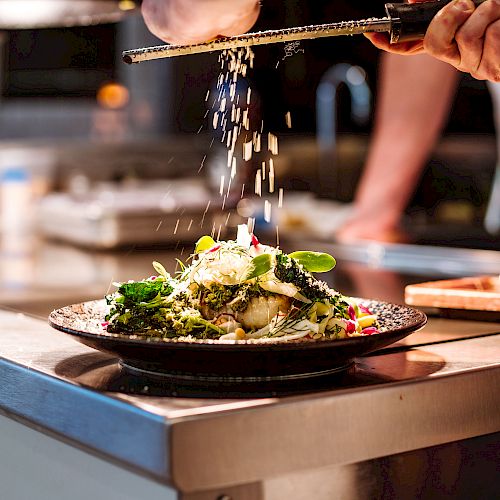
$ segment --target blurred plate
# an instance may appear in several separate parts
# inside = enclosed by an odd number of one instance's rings
[[[155,373],[189,380],[194,377],[198,380],[231,379],[242,377],[247,381],[251,379],[258,381],[312,377],[336,371],[350,366],[354,358],[387,346],[422,328],[428,320],[423,312],[405,306],[375,301],[362,301],[366,306],[379,316],[381,334],[337,340],[307,340],[272,342],[199,340],[189,341],[164,340],[137,335],[114,334],[103,330],[102,325],[107,309],[104,299],[70,305],[54,311],[49,315],[49,324],[56,329],[72,335],[80,342],[101,351],[117,356],[126,367],[148,373]]]

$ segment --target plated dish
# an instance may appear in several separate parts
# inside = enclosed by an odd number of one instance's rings
[[[70,335],[83,344],[118,357],[124,365],[177,378],[190,377],[205,379],[237,379],[242,377],[251,381],[302,377],[309,377],[349,366],[354,358],[390,345],[423,327],[426,322],[426,314],[405,306],[374,301],[363,301],[378,317],[380,331],[379,335],[357,336],[336,340],[301,339],[288,341],[263,342],[258,340],[242,341],[219,341],[210,339],[202,340],[180,341],[176,339],[164,340],[159,338],[112,333],[102,329],[101,322],[108,308],[105,299],[66,306],[51,313],[48,321],[53,327]]]
[[[241,224],[235,241],[215,241],[209,236],[202,237],[198,242],[188,265],[180,263],[180,270],[175,277],[171,276],[160,263],[154,261],[155,275],[141,281],[116,284],[118,290],[105,298],[110,308],[102,327],[110,332],[184,341],[200,340],[237,341],[257,340],[261,342],[288,341],[301,339],[330,340],[379,334],[377,318],[362,302],[344,296],[316,278],[313,273],[329,272],[335,265],[335,259],[326,253],[299,251],[287,254],[275,247],[262,244]]]
[[[244,229],[240,229],[237,240],[229,242],[215,242],[207,237],[200,239],[190,265],[184,266],[176,277],[170,276],[161,265],[155,264],[156,276],[137,282],[119,283],[117,292],[102,300],[71,305],[52,312],[48,321],[53,327],[72,335],[84,344],[119,357],[126,366],[176,377],[229,378],[240,377],[258,379],[313,376],[348,366],[355,357],[392,344],[424,326],[426,322],[425,314],[415,309],[399,305],[345,297],[314,277],[311,273],[330,270],[336,262],[330,255],[311,252],[298,252],[288,255],[275,248],[263,245]]]

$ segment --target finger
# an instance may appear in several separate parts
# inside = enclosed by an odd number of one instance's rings
[[[457,67],[460,65],[461,57],[458,47],[455,41],[455,36],[460,27],[466,22],[475,10],[474,3],[470,0],[455,0],[441,9],[431,22],[427,30],[424,40],[424,48],[430,55],[449,63]]]
[[[387,51],[388,51],[390,47],[390,43],[389,39],[387,35],[382,33],[364,33],[364,36],[370,40],[374,46],[382,50]]]
[[[484,42],[484,49],[483,49],[481,62],[476,72],[471,73],[475,78],[489,80],[495,82],[500,82],[500,58],[499,54],[500,40],[500,20],[498,20],[487,27]]]
[[[259,0],[239,0],[233,3],[229,0],[214,0],[210,2],[203,2],[195,0],[143,0],[142,7],[143,18],[150,31],[158,37],[169,43],[178,44],[192,44],[204,42],[215,38],[219,35],[228,36],[242,33],[248,30],[255,22],[259,14],[260,4]]]
[[[224,29],[222,35],[225,36],[235,36],[240,34],[245,33],[251,29],[256,22],[259,16],[260,12],[260,2],[255,2],[253,9],[249,9],[245,12],[239,15],[238,18],[225,28]]]
[[[387,35],[382,33],[365,33],[364,35],[371,41],[374,46],[384,51],[404,55],[412,55],[424,52],[423,51],[423,41],[406,42],[395,44],[391,44]]]
[[[485,36],[488,31],[493,46],[500,47],[500,42],[494,39],[496,29],[493,24],[500,19],[500,0],[491,0],[482,4],[476,9],[474,13],[462,26],[457,32],[456,39],[461,58],[459,69],[473,74],[477,72],[481,64],[483,56],[483,47],[491,48],[491,43],[486,44]],[[497,60],[500,60],[500,55],[497,55]],[[486,63],[490,60],[487,56]]]

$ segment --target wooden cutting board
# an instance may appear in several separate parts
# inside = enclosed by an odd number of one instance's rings
[[[410,305],[448,309],[472,310],[477,311],[491,311],[500,312],[500,280],[499,276],[481,276],[479,277],[469,277],[457,279],[428,282],[412,285],[408,285],[405,289],[405,302]]]

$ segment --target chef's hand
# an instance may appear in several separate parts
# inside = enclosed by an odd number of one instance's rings
[[[191,44],[204,42],[220,36],[230,36],[246,32],[253,26],[259,14],[260,4],[259,0],[143,0],[142,13],[146,24],[152,33],[166,42],[177,44]]]
[[[425,53],[450,64],[461,71],[469,73],[477,79],[500,82],[500,0],[487,0],[476,8],[471,0],[455,0],[443,8],[435,17],[429,26],[423,41],[407,42],[390,45],[387,35],[379,33],[375,33],[366,35],[376,47],[389,52],[406,55]],[[408,0],[413,4],[423,0]]]

